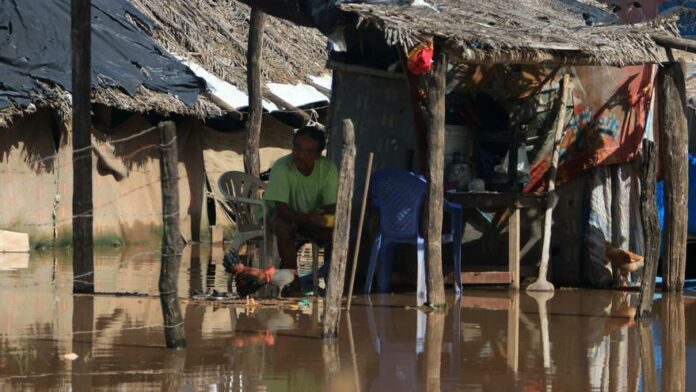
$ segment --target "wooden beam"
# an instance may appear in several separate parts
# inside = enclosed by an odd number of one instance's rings
[[[426,391],[442,391],[441,386],[442,350],[444,335],[445,320],[446,314],[443,312],[433,312],[428,314],[424,347],[424,363],[426,367],[425,372],[425,377]]]
[[[688,130],[686,108],[685,82],[684,77],[685,64],[681,61],[667,64],[660,68],[658,72],[658,96],[660,127],[660,143],[662,162],[662,172],[664,179],[665,210],[663,268],[664,281],[663,290],[668,291],[682,291],[685,277],[687,234],[688,167]]]
[[[253,176],[258,178],[260,174],[260,165],[259,146],[263,112],[262,102],[261,79],[261,55],[262,55],[265,14],[257,8],[252,7],[251,11],[249,29],[247,59],[247,81],[249,96],[249,118],[247,124],[246,145],[244,155],[244,163],[245,171]]]
[[[668,48],[675,49],[691,53],[696,53],[696,42],[692,40],[677,37],[673,37],[662,34],[652,34],[651,37],[655,43],[661,46]]]
[[[644,267],[636,315],[636,319],[649,318],[652,311],[653,299],[655,288],[659,253],[660,231],[656,206],[656,191],[657,153],[655,143],[645,140],[643,144],[641,171],[641,216],[643,228],[643,241],[645,250],[644,257]]]
[[[160,149],[160,160],[163,222],[162,255],[159,282],[159,288],[164,324],[165,342],[167,347],[178,349],[186,347],[186,340],[183,319],[178,298],[177,284],[180,260],[183,249],[183,243],[179,225],[180,218],[178,184],[179,180],[176,130],[174,122],[168,121],[158,124],[161,144]]]
[[[73,215],[73,293],[94,293],[93,231],[92,170],[91,119],[91,2],[87,0],[71,0],[71,7],[72,103],[73,185],[72,211]]]
[[[332,241],[333,246],[326,294],[322,337],[326,339],[334,339],[337,335],[339,316],[341,309],[341,299],[343,292],[348,254],[351,215],[355,168],[355,139],[353,125],[351,119],[344,119],[342,123],[343,131],[343,151],[339,173],[335,219],[335,226]]]
[[[426,229],[427,285],[428,296],[427,301],[431,307],[437,308],[446,306],[442,266],[442,246],[441,242],[443,211],[444,161],[445,117],[445,95],[447,58],[444,52],[438,50],[434,57],[432,70],[424,76],[427,99],[427,108],[426,119],[428,132],[427,139],[428,154],[427,181]]]

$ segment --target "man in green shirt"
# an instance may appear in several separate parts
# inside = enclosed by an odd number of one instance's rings
[[[294,135],[292,153],[277,160],[272,167],[270,177],[263,196],[271,212],[271,223],[275,229],[281,268],[297,269],[297,253],[295,242],[300,236],[320,242],[331,241],[337,191],[337,182],[338,178],[336,165],[332,161],[321,155],[326,143],[324,132],[316,127],[308,126],[298,130]]]

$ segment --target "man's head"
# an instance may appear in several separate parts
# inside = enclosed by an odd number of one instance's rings
[[[315,161],[319,158],[326,144],[325,136],[323,131],[313,126],[305,126],[297,131],[293,138],[293,143],[292,156],[293,162],[298,170],[302,173],[306,175],[310,174],[313,170]]]

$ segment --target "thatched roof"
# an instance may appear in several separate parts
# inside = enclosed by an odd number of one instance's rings
[[[246,91],[246,63],[247,41],[250,9],[247,5],[234,1],[178,0],[130,0],[138,9],[153,20],[158,27],[152,32],[155,39],[169,51],[199,65],[242,91]],[[320,76],[329,72],[325,67],[327,58],[326,47],[326,38],[314,29],[299,26],[287,21],[267,16],[264,36],[264,47],[262,53],[262,75],[265,82],[292,84],[301,83],[313,83],[309,76]]]
[[[633,25],[615,25],[595,23],[589,27],[587,21],[590,17],[588,7],[595,8],[600,15],[604,11],[589,4],[579,4],[571,0],[519,0],[512,2],[501,0],[429,0],[440,12],[421,6],[401,6],[381,4],[342,4],[338,7],[349,15],[354,15],[357,25],[372,24],[383,31],[388,43],[410,46],[424,37],[433,37],[441,42],[454,60],[484,63],[496,62],[593,64],[622,66],[633,64],[658,62],[658,47],[650,37],[654,33],[677,35],[674,22],[665,20]]]

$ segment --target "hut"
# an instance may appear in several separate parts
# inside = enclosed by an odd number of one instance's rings
[[[561,187],[559,205],[574,207],[556,209],[551,251],[553,277],[563,283],[605,286],[614,280],[603,242],[642,253],[647,247],[641,225],[646,217],[631,212],[639,210],[638,160],[644,138],[659,141],[661,151],[678,151],[660,164],[673,196],[665,237],[667,264],[683,270],[686,237],[684,224],[686,147],[682,71],[676,60],[689,55],[672,49],[689,47],[688,42],[677,37],[675,20],[665,19],[629,25],[621,25],[618,17],[588,1],[558,0],[524,0],[517,3],[437,0],[430,2],[336,2],[332,7],[321,1],[309,2],[310,12],[303,12],[291,2],[254,1],[254,5],[278,16],[321,29],[333,44],[329,62],[334,78],[329,129],[336,129],[344,117],[355,122],[357,147],[356,172],[363,173],[368,151],[376,152],[376,168],[397,167],[428,174],[432,188],[429,195],[437,197],[443,193],[443,164],[449,149],[458,140],[465,140],[462,153],[482,150],[480,144],[470,145],[471,135],[503,144],[496,159],[476,168],[494,174],[496,165],[505,172],[503,160],[509,151],[510,163],[523,143],[531,167],[525,180],[502,181],[499,188],[484,180],[486,192],[453,192],[452,199],[475,211],[500,206],[508,213],[480,214],[486,226],[499,231],[487,250],[464,253],[477,260],[502,248],[496,256],[509,258],[509,281],[514,288],[520,284],[519,258],[525,254],[533,271],[539,258],[539,216],[533,209],[546,204],[544,190],[551,130],[556,119],[560,74],[572,74],[575,88],[564,129],[558,180],[567,184]],[[434,80],[433,71],[418,74],[409,68],[411,54],[427,61],[431,53],[443,81]],[[657,100],[657,105],[663,105],[659,127],[653,127],[654,96],[668,93],[672,78],[676,78],[677,94]],[[505,108],[484,86],[485,82],[499,83],[498,90],[518,103]],[[602,259],[601,273],[587,275],[581,255]],[[457,128],[445,129],[451,119],[453,125],[479,123],[478,130],[456,135]],[[607,197],[595,203],[592,199],[598,191],[626,190],[611,202]],[[331,133],[330,154],[336,157],[342,143],[340,133]],[[520,250],[519,209],[524,208],[522,227],[538,227],[523,232]],[[506,250],[499,246],[501,234],[515,244]],[[596,220],[599,233],[590,232],[586,225]],[[577,215],[571,220],[559,213],[565,210]],[[510,230],[506,229],[509,215],[515,217]],[[354,195],[360,195],[363,184],[357,184]],[[432,87],[445,82],[443,92]],[[633,200],[621,207],[621,197]],[[514,162],[508,174],[516,175]],[[453,137],[441,145],[449,132]],[[670,123],[671,114],[680,119]],[[469,258],[464,265],[477,263]],[[507,131],[492,135],[495,129]]]
[[[183,236],[190,240],[207,240],[211,225],[229,226],[231,222],[211,196],[220,171],[243,169],[245,107],[243,45],[246,40],[248,7],[237,3],[213,6],[204,1],[198,8],[182,1],[165,2],[92,1],[92,94],[94,206],[94,231],[96,243],[142,242],[159,239],[161,220],[158,137],[155,125],[164,119],[176,120],[179,151],[180,218]],[[33,246],[70,243],[71,233],[72,172],[69,1],[57,0],[40,4],[23,3],[4,13],[0,67],[3,73],[0,98],[0,197],[11,207],[0,211],[0,228],[29,233]],[[274,21],[269,31],[277,35],[273,45],[284,45],[281,52],[268,51],[268,92],[276,91],[277,98],[296,109],[326,106],[328,98],[308,83],[326,86],[327,72],[318,67],[297,66],[308,58],[325,56],[318,34]],[[261,141],[261,168],[269,168],[276,157],[289,151],[291,140],[295,110],[268,101]],[[241,46],[225,47],[215,45],[223,34],[226,43],[237,42]],[[311,38],[297,45],[299,36]],[[31,25],[17,22],[32,19]]]

